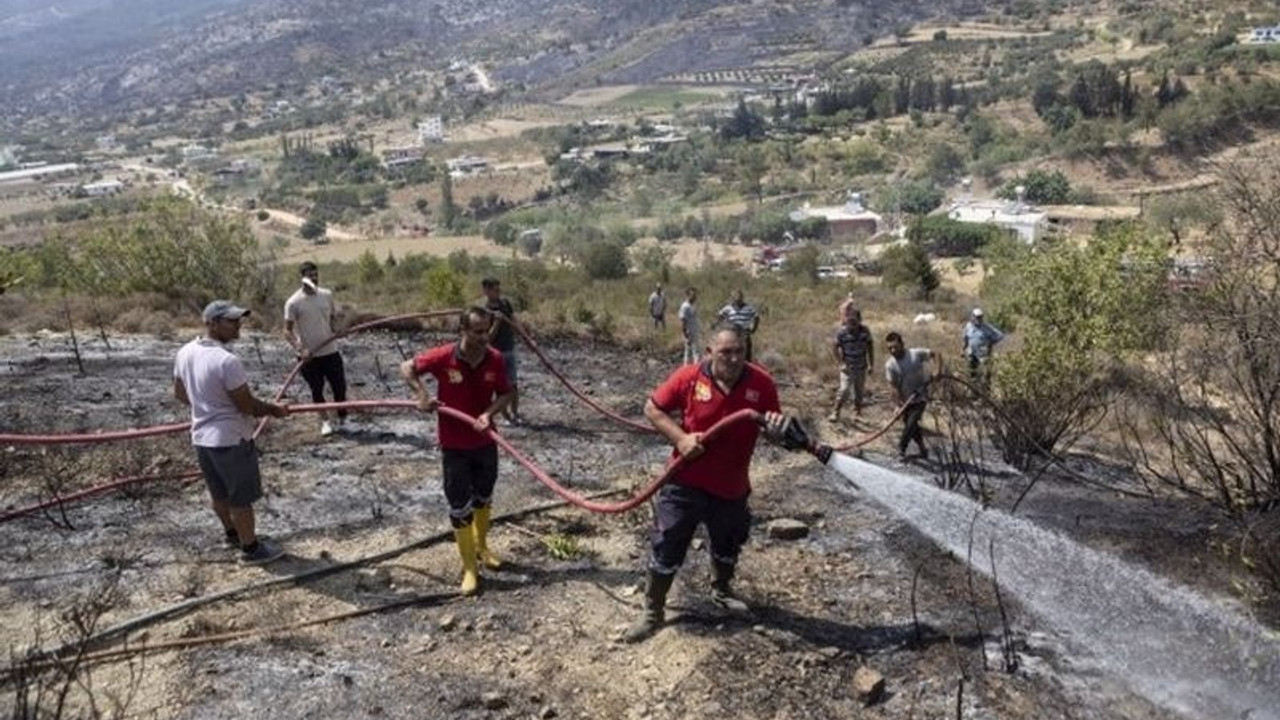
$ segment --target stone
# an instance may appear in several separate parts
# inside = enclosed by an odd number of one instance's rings
[[[441,618],[438,623],[441,630],[450,631],[456,627],[457,623],[455,616],[449,614],[442,617]]]
[[[508,700],[504,695],[498,692],[487,692],[482,695],[482,703],[485,708],[491,710],[499,710],[508,706]]]
[[[869,706],[879,701],[883,695],[885,688],[885,679],[879,671],[865,665],[859,667],[855,672],[853,678],[853,684],[856,697],[866,705]]]
[[[542,720],[549,720],[558,716],[558,712],[554,707],[546,706],[540,712],[538,717]]]
[[[807,537],[809,533],[809,526],[802,521],[786,518],[780,518],[769,522],[767,529],[767,535],[770,539],[783,540],[797,540]]]

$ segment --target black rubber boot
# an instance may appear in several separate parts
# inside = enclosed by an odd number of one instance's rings
[[[645,609],[643,613],[627,630],[622,639],[627,643],[634,643],[642,641],[654,634],[661,626],[665,619],[664,607],[667,595],[674,581],[675,574],[665,575],[651,570],[648,575],[645,597]]]
[[[735,573],[735,565],[713,561],[713,569],[714,577],[711,596],[713,601],[721,607],[732,612],[744,613],[749,611],[747,604],[732,592],[731,583]]]

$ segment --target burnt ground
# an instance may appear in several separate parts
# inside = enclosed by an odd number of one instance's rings
[[[433,600],[353,619],[96,665],[73,696],[83,709],[87,684],[100,707],[130,692],[128,718],[701,718],[901,718],[1150,719],[1172,717],[1073,656],[1056,634],[1006,601],[1017,670],[1006,671],[1000,648],[1000,612],[987,579],[971,580],[965,566],[807,458],[762,446],[754,462],[754,525],[737,586],[754,607],[750,616],[724,615],[707,601],[708,560],[699,540],[672,593],[672,622],[646,644],[623,646],[614,639],[638,611],[649,507],[619,517],[560,507],[494,526],[491,540],[510,568],[486,575],[484,593],[472,599],[453,598],[458,563],[452,542],[441,542],[297,586],[286,585],[210,604],[129,635],[131,645],[282,626],[423,595]],[[259,530],[284,543],[287,558],[263,568],[240,567],[207,508],[201,484],[156,483],[0,525],[2,642],[14,651],[71,640],[70,614],[116,577],[97,628],[216,592],[380,553],[448,529],[431,417],[390,412],[357,415],[358,431],[322,439],[314,415],[278,421],[260,438],[268,496],[259,506]],[[65,432],[145,426],[186,419],[170,396],[170,363],[179,343],[132,336],[86,344],[86,373],[79,376],[65,336],[45,335],[0,337],[0,427],[6,432]],[[1205,544],[1206,519],[1180,507],[1158,507],[1052,477],[1040,482],[1021,514],[1210,592],[1225,578]],[[518,447],[579,492],[635,489],[660,470],[668,450],[657,438],[628,433],[575,400],[526,352],[522,364],[523,408],[531,424],[502,430]],[[185,469],[192,463],[185,436],[71,449],[0,448],[0,508],[17,507],[124,474]],[[568,340],[546,344],[553,361],[598,400],[632,418],[672,361]],[[405,353],[445,339],[443,335],[372,334],[344,341],[353,400],[407,396],[394,368]],[[291,361],[279,340],[264,336],[238,343],[259,396],[273,396]],[[513,462],[503,459],[495,506],[497,515],[556,499]],[[811,385],[784,387],[784,404],[809,416],[823,415],[829,394]],[[869,707],[855,694],[853,674],[863,664],[885,675],[886,695]],[[770,540],[765,526],[776,517],[803,520],[811,531],[802,541]],[[870,459],[885,461],[893,434],[871,446]],[[884,402],[873,406],[868,428],[889,416]],[[296,402],[309,401],[299,382],[288,396]],[[924,468],[905,468],[929,481]]]

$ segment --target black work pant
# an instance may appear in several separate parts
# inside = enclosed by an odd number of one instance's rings
[[[451,525],[456,528],[465,527],[471,523],[474,509],[490,506],[498,472],[498,455],[496,443],[481,448],[464,450],[442,450],[442,461],[444,492],[448,502]]]
[[[898,445],[899,453],[904,453],[910,442],[914,441],[923,452],[924,448],[923,434],[921,424],[927,405],[927,400],[909,404],[903,414],[904,427]]]
[[[333,394],[334,402],[344,402],[347,398],[346,393],[347,389],[344,364],[341,353],[335,352],[307,360],[301,367],[300,373],[310,389],[313,403],[325,403],[324,387],[327,380]],[[347,417],[347,410],[338,411],[339,419]]]
[[[652,553],[650,569],[661,574],[674,574],[683,563],[698,525],[703,523],[707,529],[713,562],[734,566],[749,535],[751,517],[746,496],[734,499],[721,498],[701,490],[672,483],[663,487],[657,496],[654,526],[651,538]]]

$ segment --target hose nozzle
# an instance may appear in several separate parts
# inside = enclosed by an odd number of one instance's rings
[[[794,416],[789,416],[784,426],[780,442],[784,449],[793,451],[802,450],[810,453],[824,465],[828,463],[833,451],[830,446],[817,444]]]

